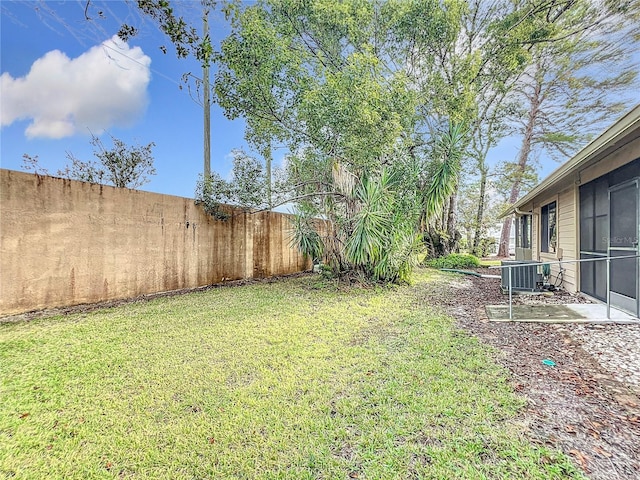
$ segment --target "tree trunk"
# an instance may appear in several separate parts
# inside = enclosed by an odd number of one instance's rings
[[[480,187],[480,191],[478,203],[478,209],[476,215],[476,222],[473,243],[471,251],[475,256],[478,252],[483,229],[485,201],[487,177],[487,172],[486,168],[481,169]]]
[[[502,227],[498,252],[498,257],[509,257],[509,248],[511,231],[512,217],[510,214],[508,217],[504,219]],[[513,187],[512,190],[513,193]]]
[[[457,185],[450,198],[449,205],[446,230],[448,239],[448,253],[454,253],[459,250],[459,246],[458,246],[460,235],[457,229],[457,202],[458,204]]]
[[[540,107],[542,102],[541,93],[541,85],[538,80],[534,88],[533,93],[530,97],[530,109],[525,129],[521,148],[518,159],[518,166],[514,180],[511,189],[509,199],[509,204],[512,205],[518,200],[522,183],[522,178],[525,172],[532,146],[532,142],[534,133],[534,129],[540,113]],[[503,257],[509,256],[509,244],[512,224],[511,217],[504,219],[501,233],[498,256]]]

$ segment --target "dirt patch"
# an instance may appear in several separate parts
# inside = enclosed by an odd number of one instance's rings
[[[640,479],[640,400],[628,386],[616,380],[606,372],[571,334],[573,326],[568,324],[506,323],[488,322],[485,305],[507,304],[508,298],[500,293],[500,280],[458,275],[452,276],[429,285],[429,291],[424,292],[425,302],[441,307],[454,317],[460,327],[498,350],[497,360],[511,372],[511,379],[515,390],[526,398],[527,404],[522,420],[527,427],[526,435],[534,442],[558,449],[570,456],[590,479]],[[514,296],[514,305],[534,305],[538,303],[590,303],[584,297],[563,292],[558,292],[552,296]],[[543,360],[552,360],[555,366],[544,365]]]

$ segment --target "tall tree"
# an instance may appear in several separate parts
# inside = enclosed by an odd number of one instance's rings
[[[247,138],[255,145],[266,147],[278,140],[308,163],[313,159],[330,173],[336,164],[360,181],[383,178],[383,173],[406,155],[425,173],[434,164],[446,170],[433,156],[440,135],[451,125],[462,125],[474,140],[474,156],[482,177],[486,153],[502,130],[496,127],[502,115],[501,106],[514,80],[529,62],[532,45],[557,42],[589,27],[575,20],[580,8],[608,12],[621,4],[591,2],[587,0],[446,0],[393,0],[386,2],[355,0],[350,2],[273,0],[250,5],[233,2],[224,6],[233,30],[216,58],[220,66],[216,80],[216,92],[228,116],[247,118]],[[205,63],[211,50],[210,40],[198,38],[196,31],[175,15],[169,0],[137,2],[139,9],[154,20],[173,42],[179,56],[191,53]],[[421,191],[448,195],[437,200],[438,208],[445,208],[446,229],[455,231],[456,174],[422,178]],[[432,213],[428,196],[424,196],[420,225]],[[445,188],[430,189],[433,183],[446,178],[451,183]],[[353,206],[341,205],[338,209],[357,213]],[[590,16],[594,25],[601,21],[597,15]],[[481,203],[478,212],[480,221],[484,211]],[[122,36],[132,33],[123,26]],[[315,192],[327,199],[326,192]]]
[[[249,155],[241,149],[232,150],[233,166],[230,180],[225,180],[221,175],[214,171],[207,175],[202,175],[196,187],[196,203],[202,204],[207,212],[218,218],[224,218],[225,214],[220,207],[221,204],[229,204],[241,207],[246,210],[266,209],[270,207],[266,200],[268,184],[264,167],[258,159]]]
[[[222,44],[215,84],[219,102],[229,117],[246,117],[248,138],[258,144],[281,141],[292,153],[289,163],[297,197],[308,200],[303,211],[319,213],[332,220],[335,230],[324,246],[331,250],[337,268],[355,267],[370,274],[374,255],[355,255],[354,238],[380,251],[380,240],[367,228],[368,235],[355,235],[361,225],[378,225],[388,239],[396,238],[390,218],[400,218],[396,211],[366,207],[384,199],[394,208],[407,207],[409,192],[420,192],[411,202],[423,209],[413,230],[446,207],[445,223],[454,224],[456,182],[464,131],[474,134],[481,161],[499,133],[500,106],[514,81],[530,60],[530,46],[543,41],[553,41],[562,31],[553,27],[557,19],[570,14],[575,1],[498,1],[490,2],[454,0],[443,2],[428,0],[376,2],[361,0],[351,2],[274,0],[249,5],[234,3],[225,7],[233,31]],[[404,194],[400,195],[400,184],[404,174]],[[362,218],[364,211],[379,212]]]
[[[506,112],[512,108],[508,100],[513,87],[530,61],[530,47],[539,40],[552,41],[557,32],[553,25],[557,19],[565,14],[564,10],[556,11],[558,2],[507,2],[500,0],[471,0],[456,4],[455,27],[428,58],[418,56],[420,78],[426,88],[440,87],[442,94],[427,104],[432,117],[434,111],[461,118],[467,126],[470,139],[466,163],[474,168],[482,193],[476,206],[476,229],[471,246],[474,251],[480,242],[485,206],[484,201],[489,169],[486,160],[489,150],[495,146],[500,139],[510,133],[505,124]],[[435,252],[444,254],[455,249],[459,235],[456,230],[457,206],[458,196],[456,190],[447,201],[443,215],[430,225],[428,235],[431,239],[438,238],[439,245]],[[414,15],[415,21],[420,22],[420,15]]]
[[[579,33],[553,43],[541,43],[532,48],[533,62],[523,76],[516,93],[524,105],[514,122],[522,138],[520,150],[511,170],[511,184],[507,198],[509,204],[515,203],[523,191],[523,180],[530,169],[532,156],[535,151],[557,159],[567,158],[622,110],[628,107],[625,101],[637,88],[637,67],[630,53],[638,49],[638,39],[633,37],[634,19],[638,18],[638,5],[603,19],[600,23],[594,23],[593,14],[586,9],[575,13],[583,16],[582,22],[589,27]],[[506,218],[502,226],[499,250],[499,256],[507,256],[511,227],[511,218]]]
[[[229,117],[244,116],[247,120],[247,137],[257,144],[277,141],[286,145],[291,153],[288,159],[292,198],[297,199],[301,212],[324,216],[332,221],[332,232],[322,238],[326,256],[336,270],[358,270],[371,277],[394,280],[409,260],[407,248],[415,244],[417,220],[415,205],[431,213],[434,206],[440,207],[455,183],[461,135],[461,129],[447,130],[450,117],[440,116],[440,138],[418,127],[425,124],[416,113],[423,103],[411,80],[401,53],[407,58],[411,51],[406,40],[407,31],[400,21],[406,13],[404,2],[379,4],[371,2],[283,2],[260,2],[255,5],[230,5],[227,10],[232,28],[232,34],[222,43],[215,92]],[[435,1],[427,2],[430,14],[423,17],[421,47],[434,46],[456,26],[454,10],[448,11]],[[429,167],[434,176],[419,175]]]

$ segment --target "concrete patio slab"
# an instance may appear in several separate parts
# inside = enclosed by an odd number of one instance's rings
[[[511,321],[518,322],[566,323],[639,323],[639,319],[614,308],[610,309],[610,318],[607,320],[606,304],[555,304],[539,305],[513,305],[512,310],[512,319],[509,319],[509,305],[489,305],[485,307],[489,321],[500,322],[507,322]]]

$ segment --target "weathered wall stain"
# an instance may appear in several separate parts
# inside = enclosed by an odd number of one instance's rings
[[[310,261],[289,246],[290,222],[285,214],[266,212],[251,214],[230,207],[231,218],[225,221],[216,220],[207,215],[192,199],[118,188],[0,169],[0,316],[46,308],[134,297],[145,294],[202,286],[228,280],[265,277],[297,272],[310,268]]]

